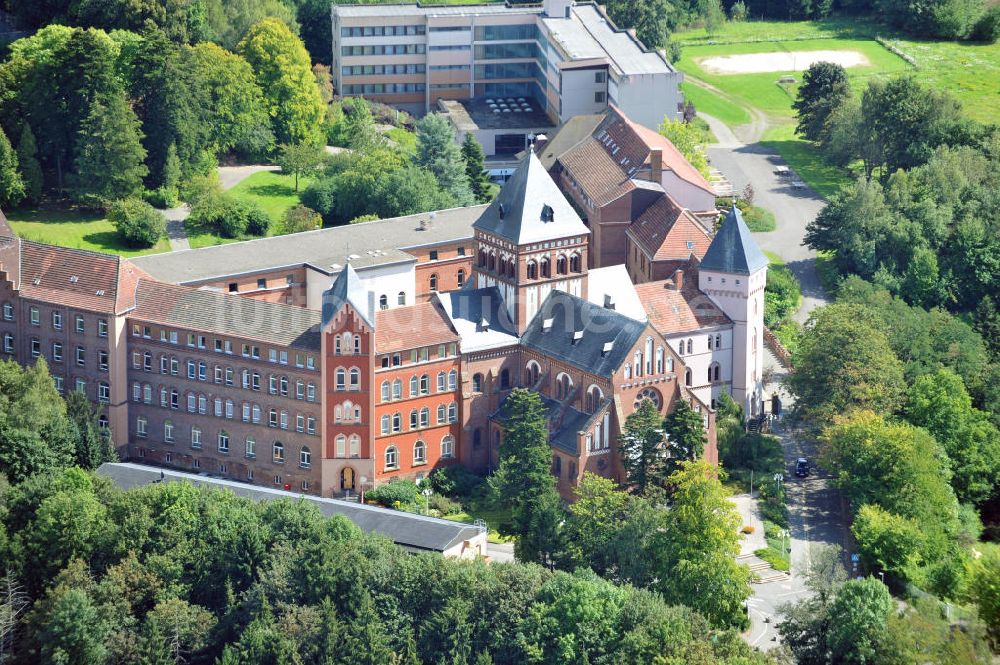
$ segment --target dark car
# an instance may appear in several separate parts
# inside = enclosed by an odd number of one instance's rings
[[[809,475],[809,464],[807,458],[798,458],[796,462],[795,473],[795,477],[805,477]]]

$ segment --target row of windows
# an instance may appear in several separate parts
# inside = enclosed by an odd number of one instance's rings
[[[429,85],[431,90],[455,90],[468,88],[470,84],[464,83],[437,83]],[[432,287],[432,290],[436,290],[436,285]]]
[[[429,47],[430,51],[471,51],[471,45],[467,44],[450,44],[448,45],[433,45]]]
[[[308,492],[311,487],[311,482],[307,480],[301,480],[300,487],[303,492]],[[222,474],[228,474],[228,464],[224,462],[219,462],[218,468],[218,472]],[[198,471],[202,467],[200,459],[195,458],[191,460],[191,468]],[[256,479],[254,469],[248,468],[246,474],[246,480],[252,482]],[[169,464],[173,462],[173,453],[168,451],[164,453],[164,461]],[[275,485],[283,485],[282,478],[280,474],[273,475],[273,481]],[[137,455],[141,458],[145,458],[146,449],[140,447]],[[291,490],[290,486],[284,485],[284,490]]]
[[[51,343],[51,354],[49,359],[54,363],[62,363],[64,359],[64,348],[62,343],[55,342]],[[81,346],[75,346],[73,356],[76,365],[80,367],[86,367],[87,348]],[[108,371],[109,365],[109,352],[103,349],[98,349],[98,370],[103,371]],[[31,358],[39,358],[42,354],[41,341],[37,338],[31,338],[30,343]],[[15,337],[8,332],[4,337],[4,352],[15,353]]]
[[[674,368],[673,357],[665,353],[663,346],[657,346],[654,355],[653,346],[653,341],[651,337],[647,337],[644,347],[644,351],[635,351],[633,358],[633,362],[624,366],[624,379],[639,378],[645,375],[656,374],[661,374],[665,371],[672,372]]]
[[[538,59],[540,55],[539,49],[536,43],[529,43],[493,44],[486,44],[476,45],[475,50],[475,60],[481,60],[502,59],[525,58]]]
[[[423,64],[390,64],[386,65],[360,65],[342,66],[342,76],[381,75],[408,75],[425,73],[427,67]]]
[[[390,383],[387,379],[381,383],[381,402],[387,402],[402,399],[403,395],[403,383],[401,379],[396,379]],[[426,373],[418,377],[414,375],[409,379],[409,398],[430,394],[430,377]],[[446,373],[442,371],[437,374],[437,392],[455,391],[457,386],[457,370],[453,370]]]
[[[514,278],[516,269],[515,261],[501,256],[498,260],[494,252],[488,253],[484,250],[479,250],[478,263],[480,267],[499,275]],[[563,275],[582,272],[582,257],[580,253],[574,252],[568,257],[561,253],[556,260],[556,274]],[[530,258],[526,263],[527,279],[548,278],[552,276],[551,263],[548,257],[542,257],[538,262]]]
[[[540,81],[544,81],[544,73],[535,62],[522,62],[520,63],[501,63],[481,65],[476,65],[475,76],[476,80],[483,80],[513,78],[534,78]]]
[[[231,435],[225,430],[220,430],[217,435],[216,441],[218,453],[230,454]],[[203,449],[203,429],[198,426],[191,426],[190,431],[189,445],[195,449]],[[285,445],[279,441],[275,441],[272,445],[272,462],[276,464],[284,464],[286,459],[285,454]],[[172,421],[166,420],[163,425],[163,439],[165,443],[176,443],[176,428]],[[248,435],[244,441],[244,456],[249,459],[255,459],[257,444],[255,437]],[[136,418],[136,433],[139,438],[148,438],[149,434],[148,425],[148,420],[144,415]],[[299,465],[303,468],[311,468],[311,451],[308,446],[302,446],[299,450]]]
[[[207,336],[193,333],[187,333],[186,345],[191,348],[208,349]],[[294,353],[294,365],[299,368],[315,369],[315,357],[304,353]],[[245,358],[257,360],[261,359],[261,347],[243,342],[241,346],[241,355]],[[268,349],[268,361],[285,365],[289,363],[289,355],[287,350]],[[230,340],[214,339],[214,349],[216,353],[224,353],[228,355],[234,355],[234,343]],[[152,328],[147,325],[133,324],[132,331],[132,336],[147,339],[153,339]],[[160,329],[160,342],[179,345],[179,332]]]
[[[391,415],[386,414],[381,417],[380,424],[380,431],[382,435],[402,432],[402,415],[397,412]],[[457,422],[458,418],[457,403],[453,402],[446,406],[442,404],[436,408],[436,425],[440,425]],[[427,406],[418,410],[414,408],[410,413],[409,430],[413,430],[430,427],[430,410]]]
[[[400,454],[398,446],[394,445],[390,445],[386,450],[384,456],[384,467],[386,471],[399,469],[400,461]],[[413,444],[412,455],[412,465],[418,465],[427,463],[427,445],[423,440],[418,440]],[[451,459],[455,457],[455,438],[449,434],[442,438],[440,445],[440,459]]]
[[[342,46],[341,50],[342,56],[371,56],[424,54],[427,47],[423,44],[381,44],[379,45],[368,45]]]
[[[54,331],[63,331],[63,314],[60,310],[51,312],[51,324]],[[73,328],[76,333],[82,334],[86,332],[86,322],[84,316],[78,314],[73,317],[74,321]],[[36,326],[40,326],[41,322],[41,313],[39,307],[35,306],[29,307],[29,317],[31,325]],[[2,316],[5,321],[13,321],[15,317],[15,312],[13,304],[5,302],[2,307]],[[107,319],[98,319],[98,335],[101,337],[108,337],[108,324]]]
[[[355,27],[341,27],[341,37],[360,37],[383,36],[410,36],[423,35],[427,32],[425,25],[396,25],[394,26],[377,26]]]
[[[432,347],[425,347],[417,349],[410,350],[410,363],[415,364],[419,362],[426,362],[430,360]],[[442,359],[457,356],[457,344],[455,343],[437,345],[437,358]],[[403,354],[399,353],[392,353],[394,354],[381,356],[381,367],[385,368],[401,366],[402,362]]]
[[[527,40],[534,40],[538,38],[538,31],[536,25],[532,24],[510,25],[495,25],[477,26],[475,29],[475,41],[504,41]]]
[[[395,94],[423,92],[427,89],[424,83],[392,83],[384,84],[380,83],[378,84],[349,84],[343,86],[344,94],[349,95],[382,94]]]
[[[268,375],[268,392],[273,395],[292,396],[296,399],[312,402],[316,402],[316,387],[314,383],[296,379],[293,394],[290,390],[290,382],[287,376]],[[189,380],[208,381],[208,366],[207,362],[188,359],[186,363],[186,375]],[[235,386],[236,369],[213,364],[213,382],[220,385]],[[153,372],[153,353],[147,352],[132,351],[132,368],[149,372]],[[159,372],[164,375],[179,376],[180,362],[176,356],[159,355]],[[240,370],[242,388],[257,391],[261,390],[261,374],[245,369]]]
[[[186,411],[205,415],[209,414],[209,399],[206,395],[189,392],[185,394]],[[212,398],[212,416],[230,419],[236,419],[236,404],[232,399]],[[159,391],[159,407],[181,410],[181,393],[176,389],[170,389],[160,386]],[[132,400],[137,403],[154,404],[154,389],[152,385],[132,382]],[[262,422],[263,408],[259,405],[243,401],[241,405],[241,415],[243,422],[258,424]],[[287,430],[290,424],[288,411],[272,408],[268,410],[268,426]],[[316,418],[305,414],[295,414],[295,431],[311,434],[316,433]]]
[[[449,64],[445,65],[432,65],[428,68],[432,71],[467,71],[471,69],[471,66],[467,64]]]

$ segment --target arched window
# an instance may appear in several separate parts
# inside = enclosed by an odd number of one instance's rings
[[[397,299],[397,304],[402,306],[406,304],[406,295],[404,291],[400,291],[398,294]]]
[[[557,455],[553,455],[553,472],[557,477],[561,477],[561,458]]]
[[[511,260],[508,264],[506,273],[509,278],[513,278],[515,275],[516,264],[514,260]]]
[[[640,351],[636,351],[633,358],[634,372],[634,376],[638,377],[642,376],[642,354]]]
[[[399,379],[394,379],[392,387],[392,399],[401,399],[402,395],[402,381]]]
[[[420,376],[420,392],[423,396],[429,394],[429,377],[426,373]]]
[[[381,402],[388,402],[390,399],[390,385],[388,381],[383,381],[381,385]]]
[[[418,413],[416,409],[412,409],[410,413],[409,419],[410,423],[410,430],[417,429],[418,425]]]
[[[350,390],[358,390],[360,386],[360,371],[356,368],[352,368],[349,373],[350,381]]]
[[[438,277],[436,273],[432,273],[429,278],[429,287],[431,291],[438,291]]]
[[[388,300],[387,295],[383,294],[379,296],[379,305],[382,310],[388,309]]]
[[[414,397],[418,395],[419,389],[419,382],[417,376],[411,376],[409,383],[409,391],[410,397]]]
[[[413,450],[413,463],[416,465],[426,463],[426,445],[421,439],[415,442]]]
[[[529,386],[534,386],[538,381],[540,374],[540,366],[534,360],[530,360],[526,366],[526,378]]]
[[[586,397],[586,405],[585,403],[586,412],[591,414],[595,412],[603,400],[603,393],[599,387],[593,384],[588,390]]]
[[[582,256],[578,253],[573,253],[570,258],[570,270],[575,273],[582,272]]]
[[[652,374],[653,352],[653,341],[652,337],[647,337],[645,344],[644,359],[645,364],[644,369],[645,374]]]
[[[527,278],[532,280],[537,279],[538,275],[538,267],[536,262],[532,260],[528,260],[526,270]]]
[[[489,272],[495,272],[496,268],[496,257],[494,253],[490,252],[487,263]]]
[[[394,446],[389,446],[385,452],[385,470],[393,470],[398,468],[398,449]]]
[[[336,436],[335,443],[335,457],[342,457],[346,456],[346,437],[342,434]]]
[[[500,388],[503,390],[510,388],[510,374],[508,369],[504,368],[500,374]]]
[[[548,257],[543,257],[540,261],[540,272],[542,278],[549,278],[551,275],[550,265],[550,261]]]
[[[428,427],[430,419],[430,411],[428,407],[423,407],[420,411],[420,427]]]
[[[345,390],[346,384],[346,371],[342,368],[337,368],[335,374],[335,380],[336,390],[341,391]]]
[[[457,273],[457,285],[460,289],[464,285],[465,281],[465,273],[464,269],[459,269]]]
[[[707,348],[710,350],[714,349],[713,348],[713,337],[714,336],[710,335],[707,338]]]
[[[507,271],[507,262],[504,257],[500,257],[497,264],[498,270],[499,275],[505,275]]]
[[[436,420],[437,424],[444,424],[447,419],[446,408],[444,404],[442,404],[437,406],[436,413]]]
[[[457,410],[457,402],[451,402],[448,407],[448,420],[453,423],[457,421],[458,417]]]
[[[664,349],[658,346],[656,350],[655,359],[655,370],[657,374],[662,374],[664,370],[663,358],[664,356]]]
[[[449,371],[448,376],[448,390],[455,390],[457,386],[457,371],[453,369],[453,370]]]
[[[480,249],[478,253],[478,260],[477,265],[484,268],[487,264],[487,255],[484,250]]]
[[[632,375],[632,368],[631,364],[625,364],[623,370],[624,377],[626,380],[631,379]]]
[[[451,459],[455,457],[455,440],[453,436],[449,434],[442,438],[441,445],[441,459]],[[480,430],[476,430],[477,435]],[[478,443],[478,436],[477,441]]]
[[[707,369],[707,380],[708,382],[712,382],[713,372],[715,365],[713,364],[714,365],[710,365]]]
[[[303,446],[300,451],[300,459],[299,463],[301,468],[309,468],[311,465],[311,452],[308,446]]]
[[[334,343],[334,349],[335,355],[341,355],[342,351],[341,340],[339,336],[335,336]]]
[[[562,400],[568,398],[571,392],[573,385],[572,379],[566,373],[561,373],[557,376],[556,383],[556,393],[557,399]]]
[[[693,340],[688,338],[687,343],[687,353],[690,354],[693,352]]]
[[[568,273],[568,264],[566,256],[562,255],[557,256],[557,274],[564,275]]]
[[[689,387],[692,385],[692,375],[691,370],[692,369],[688,368],[685,371],[685,385]]]
[[[716,382],[720,381],[721,372],[721,368],[720,364],[716,362],[711,365],[709,369],[710,373],[710,381]]]
[[[474,392],[482,392],[483,375],[479,373],[475,373],[472,378],[472,388]]]
[[[385,435],[390,433],[390,415],[384,415],[381,417],[380,428],[381,434]]]
[[[274,463],[283,463],[285,458],[284,455],[284,448],[283,444],[279,441],[274,441],[272,448],[272,458]]]
[[[349,441],[349,455],[352,457],[358,457],[360,454],[360,437],[355,434],[350,436]]]
[[[401,413],[397,412],[392,415],[392,426],[393,432],[397,433],[401,431],[402,427],[401,426]]]
[[[673,372],[674,370],[674,360],[672,356],[668,356],[667,359],[667,371],[669,372]]]

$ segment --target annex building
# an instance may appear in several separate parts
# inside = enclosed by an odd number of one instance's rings
[[[433,110],[446,111],[459,133],[473,132],[488,156],[511,156],[525,149],[529,135],[547,131],[579,115],[600,113],[613,103],[641,125],[654,128],[666,117],[681,118],[683,101],[679,86],[684,76],[675,70],[660,51],[649,49],[630,32],[616,27],[599,4],[569,0],[546,0],[537,4],[448,6],[412,4],[336,4],[332,7],[334,84],[339,95],[364,97],[411,109],[420,114]]]
[[[702,226],[705,242],[694,244],[665,280],[634,272],[631,264],[594,264],[594,227],[584,222],[537,155],[531,152],[491,204],[132,259],[39,244],[16,237],[5,220],[0,221],[0,356],[26,364],[45,358],[59,391],[80,390],[104,407],[103,423],[111,430],[123,460],[330,497],[400,478],[418,478],[441,466],[459,464],[483,473],[495,467],[503,429],[497,417],[511,389],[524,386],[540,393],[548,411],[553,470],[566,497],[586,471],[621,480],[617,439],[626,418],[646,399],[666,413],[681,399],[701,413],[709,438],[705,458],[715,462],[714,403],[722,392],[730,393],[752,415],[760,410],[764,287],[767,263],[736,209],[729,213],[714,233]],[[699,223],[685,208],[647,208],[628,232],[650,219],[669,237],[681,220]]]

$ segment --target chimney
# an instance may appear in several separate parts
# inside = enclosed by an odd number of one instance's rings
[[[674,273],[673,280],[674,284],[674,288],[679,291],[683,289],[683,285],[684,271],[680,269],[676,269]]]
[[[654,148],[650,150],[649,158],[650,164],[650,180],[658,183],[662,182],[662,172],[663,168],[662,157],[662,149],[658,148]]]
[[[615,310],[616,306],[615,299],[613,295],[607,292],[604,296],[604,308],[612,310]]]
[[[536,134],[533,145],[536,154],[541,155],[544,148],[549,141],[549,137],[545,134]]]

